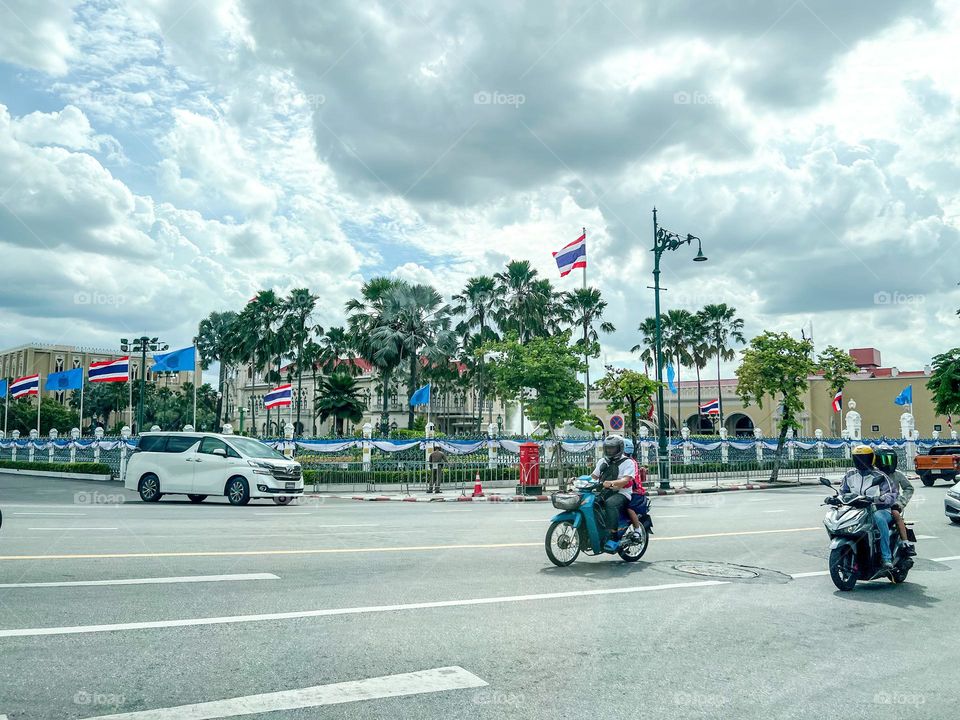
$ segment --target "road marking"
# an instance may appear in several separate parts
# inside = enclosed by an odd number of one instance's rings
[[[820,576],[828,575],[830,571],[815,571],[811,572],[797,573],[791,575],[792,578],[795,579]]]
[[[87,720],[207,720],[342,704],[360,701],[477,688],[489,685],[483,680],[459,666],[450,666],[415,672],[253,695],[181,706],[92,717]],[[5,720],[6,715],[0,715],[0,720]]]
[[[938,536],[924,535],[918,535],[916,536],[917,540],[921,540],[938,539]]]
[[[0,561],[100,559],[194,557],[274,556],[291,555],[353,554],[411,552],[468,549],[494,549],[536,547],[542,547],[543,542],[530,542],[404,546],[345,548],[290,549],[215,551],[180,551],[128,553],[85,553],[50,555],[0,555]],[[788,533],[812,531],[822,531],[822,526],[812,527],[696,534],[677,536],[654,536],[655,542]]]
[[[933,561],[940,562],[944,562],[960,560],[960,556],[950,556],[948,557],[932,558]]]
[[[120,528],[114,527],[89,527],[77,526],[75,527],[31,527],[27,530],[36,531],[68,531],[77,530],[84,531],[88,530],[95,531],[115,531]]]
[[[16,516],[86,516],[86,513],[68,513],[46,512],[15,512],[11,515]]]
[[[337,608],[262,614],[185,619],[82,626],[28,628],[0,630],[0,638],[82,634],[117,631],[244,623],[308,618],[393,612],[400,611],[526,602],[620,594],[629,594],[664,590],[709,587],[730,584],[726,581],[696,581],[696,582],[573,591],[512,596],[504,596],[390,605]]]
[[[690,516],[685,514],[677,515],[659,515],[655,515],[656,519],[669,519],[686,518]]]
[[[213,582],[256,580],[280,580],[279,576],[269,573],[248,573],[244,574],[162,577],[106,580],[72,581],[0,584],[0,589],[54,587],[98,586],[113,585],[138,585]]]
[[[772,509],[774,510],[769,510],[761,511],[764,513],[782,513],[786,511],[783,509]]]

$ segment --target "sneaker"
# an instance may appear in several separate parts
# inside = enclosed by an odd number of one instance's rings
[[[892,561],[889,559],[885,559],[882,563],[882,568],[883,570],[888,571],[892,570],[894,566],[893,565]]]
[[[619,548],[621,544],[614,540],[608,540],[605,544],[604,549],[610,552],[616,552]]]

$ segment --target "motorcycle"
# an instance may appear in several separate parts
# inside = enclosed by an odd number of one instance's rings
[[[874,519],[875,506],[871,497],[847,493],[841,496],[828,479],[821,477],[820,482],[834,492],[834,496],[825,498],[824,504],[833,507],[824,518],[824,525],[831,540],[829,562],[830,577],[840,591],[851,591],[859,580],[868,581],[887,576],[896,584],[903,583],[915,562],[907,553],[894,526],[887,529],[891,534],[891,552],[894,567],[890,570],[883,569],[879,543],[879,534]],[[912,542],[917,541],[914,532],[908,521],[908,539]]]
[[[634,538],[629,519],[623,510],[619,515],[617,533],[612,537],[617,543],[617,549],[607,549],[606,542],[610,536],[605,527],[602,503],[598,495],[602,488],[602,482],[593,480],[591,476],[582,476],[574,482],[574,492],[555,492],[551,497],[552,505],[562,512],[552,517],[545,538],[546,555],[555,566],[564,567],[573,563],[582,551],[588,555],[617,554],[626,562],[635,562],[643,556],[647,549],[653,525],[649,512],[650,502],[648,498],[646,512],[638,515],[640,522],[639,537]],[[624,539],[628,531],[632,534]]]

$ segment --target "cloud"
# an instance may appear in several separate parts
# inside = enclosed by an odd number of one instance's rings
[[[76,53],[71,41],[73,29],[73,10],[77,0],[4,0],[0,6],[0,60],[60,76],[67,71],[69,61]]]

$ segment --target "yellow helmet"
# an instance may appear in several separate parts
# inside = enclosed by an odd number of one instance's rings
[[[870,446],[863,444],[859,444],[852,449],[852,458],[856,469],[860,472],[866,472],[873,469],[875,461],[875,455],[874,451]]]

